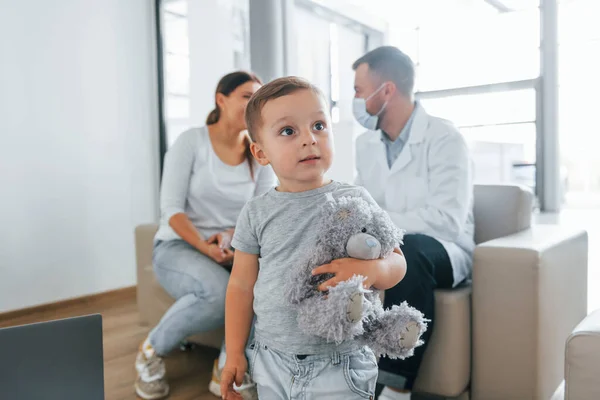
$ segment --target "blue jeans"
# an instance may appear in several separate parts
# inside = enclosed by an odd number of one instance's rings
[[[153,262],[155,275],[159,283],[176,302],[172,305],[149,335],[150,343],[159,355],[165,355],[174,349],[189,336],[202,332],[216,329],[224,325],[225,305],[226,290],[229,278],[229,271],[182,240],[173,240],[155,243],[153,255]]]
[[[323,399],[334,400],[373,399],[375,394],[375,390],[378,373],[377,361],[372,351],[367,347],[357,350],[339,353],[312,355],[299,355],[289,354],[271,349],[255,340],[247,349],[250,376],[257,385],[258,394],[260,399],[278,400],[306,400]]]

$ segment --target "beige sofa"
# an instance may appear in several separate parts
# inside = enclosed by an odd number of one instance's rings
[[[584,231],[572,230],[556,225],[531,226],[532,194],[520,187],[509,185],[476,185],[474,190],[476,238],[477,245],[474,256],[473,283],[453,290],[437,290],[436,295],[436,325],[416,383],[413,398],[493,400],[549,399],[563,380],[565,341],[573,329],[586,315],[587,291],[587,235]],[[136,228],[138,303],[142,322],[152,326],[157,322],[173,301],[155,281],[151,266],[152,242],[157,225],[144,225]],[[222,329],[197,336],[191,339],[204,345],[219,347],[223,337]]]
[[[551,400],[579,400],[600,399],[600,379],[598,379],[598,371],[600,371],[600,310],[596,310],[585,318],[573,331],[566,341],[565,350],[565,363],[564,376],[565,380],[553,396]]]

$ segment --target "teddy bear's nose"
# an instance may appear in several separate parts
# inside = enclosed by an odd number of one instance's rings
[[[350,237],[347,243],[346,250],[349,257],[366,260],[369,260],[379,258],[381,250],[381,244],[375,237],[365,233],[358,233]]]
[[[379,244],[379,242],[375,239],[372,237],[370,237],[365,240],[365,241],[368,247],[373,248],[378,246]]]

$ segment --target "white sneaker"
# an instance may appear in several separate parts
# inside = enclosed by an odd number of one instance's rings
[[[144,399],[150,400],[161,399],[169,395],[169,387],[165,375],[166,374],[164,362],[161,358],[156,355],[147,358],[141,350],[137,355],[136,362],[137,377],[135,384],[135,390],[138,396]]]
[[[169,386],[166,379],[166,371],[163,359],[157,355],[146,339],[141,345],[136,358],[135,366],[137,373],[136,381],[134,387],[137,395],[143,399],[150,400],[160,399],[169,395]]]

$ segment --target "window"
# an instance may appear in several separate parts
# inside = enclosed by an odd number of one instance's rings
[[[540,15],[537,1],[503,1],[489,2],[439,1],[427,0],[426,4],[397,6],[410,15],[405,20],[414,22],[408,25],[390,24],[390,43],[405,51],[415,61],[417,97],[429,113],[452,121],[463,133],[469,144],[474,164],[476,181],[489,183],[502,182],[519,182],[535,189],[537,118],[537,103],[536,82],[540,72]]]
[[[232,2],[232,20],[231,27],[233,35],[234,59],[234,65],[235,69],[250,69],[250,51],[249,6],[249,0],[236,0]]]
[[[167,146],[171,145],[181,132],[189,127],[190,111],[190,66],[189,45],[188,0],[162,1],[161,23],[163,36],[163,80],[164,96],[163,103]]]
[[[559,137],[561,153],[561,167],[568,176],[568,184],[566,196],[566,207],[583,208],[596,207],[600,206],[600,160],[597,154],[596,138],[600,135],[596,120],[597,110],[596,93],[600,92],[600,28],[596,17],[600,12],[600,2],[589,0],[571,0],[559,2],[559,30],[558,34],[559,48]]]
[[[377,32],[361,24],[338,13],[323,9],[310,2],[297,0],[294,15],[294,25],[296,29],[297,67],[298,75],[307,79],[319,87],[324,93],[329,103],[332,117],[336,157],[329,173],[333,179],[350,182],[354,180],[354,138],[364,130],[354,119],[352,111],[352,100],[354,96],[354,72],[351,67],[354,61],[366,52],[369,37],[376,41]]]
[[[411,57],[416,67],[416,89],[418,97],[429,113],[448,119],[457,125],[469,142],[479,182],[526,182],[531,188],[535,186],[536,141],[537,133],[537,80],[540,74],[540,21],[539,0],[497,0],[493,1],[439,0],[423,0],[408,2],[381,0],[354,0],[351,5],[360,5],[366,15],[380,18],[387,22],[387,43],[398,47]],[[332,0],[327,4],[342,4]],[[346,36],[338,33],[338,39]]]
[[[474,163],[474,177],[476,182],[486,183],[495,182],[517,182],[535,189],[536,133],[536,93],[534,88],[516,90],[423,99],[420,101],[430,114],[451,120],[461,131],[469,144]]]
[[[494,92],[480,94],[448,96],[422,100],[423,105],[433,114],[450,120],[459,127],[467,127],[481,125],[489,125],[510,124],[518,122],[535,122],[536,116],[536,91],[532,88],[518,90]]]
[[[214,91],[218,80],[226,73],[236,69],[250,69],[249,38],[249,0],[162,0],[159,8],[160,28],[162,43],[161,66],[162,70],[163,108],[165,147],[164,152],[173,143],[182,132],[191,127],[202,125],[208,113],[214,106]]]
[[[454,18],[440,22],[426,23],[416,29],[418,55],[415,61],[417,65],[417,75],[416,90],[426,91],[530,79],[539,76],[539,11],[534,9],[519,12],[499,13],[488,15],[481,15],[476,18]]]

